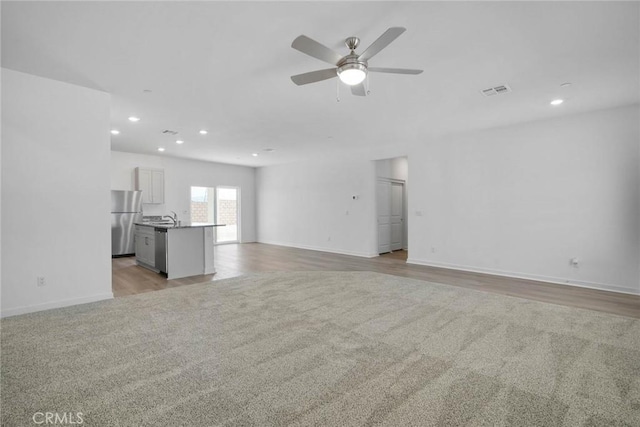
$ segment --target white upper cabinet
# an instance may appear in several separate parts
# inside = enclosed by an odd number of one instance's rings
[[[164,171],[161,169],[153,169],[136,167],[135,170],[135,190],[142,190],[142,203],[151,204],[164,204]]]

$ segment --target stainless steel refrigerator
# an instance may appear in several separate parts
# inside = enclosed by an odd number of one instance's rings
[[[111,190],[111,210],[112,252],[112,256],[117,256],[132,255],[135,253],[134,232],[135,227],[134,223],[142,221],[142,211],[141,207],[142,199],[142,191],[129,191]]]

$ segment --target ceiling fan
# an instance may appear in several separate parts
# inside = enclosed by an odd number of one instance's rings
[[[348,37],[344,42],[351,52],[347,55],[343,56],[314,40],[304,35],[298,36],[292,43],[291,47],[303,53],[334,65],[334,68],[319,70],[291,76],[292,81],[299,86],[339,77],[341,81],[350,86],[352,94],[360,96],[367,96],[364,84],[368,72],[374,72],[404,74],[421,74],[423,70],[412,69],[392,68],[369,67],[368,61],[402,34],[407,29],[402,27],[390,27],[361,54],[354,53],[360,42],[358,37]]]

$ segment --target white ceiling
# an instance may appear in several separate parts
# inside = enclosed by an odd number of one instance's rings
[[[269,165],[328,155],[333,156],[359,152],[403,155],[406,145],[423,142],[431,136],[506,125],[640,102],[640,3],[634,2],[138,2],[2,2],[2,67],[106,91],[112,95],[111,125],[122,133],[112,137],[112,150],[156,154],[159,146],[167,147],[164,155],[254,166]],[[291,75],[330,67],[289,47],[294,38],[302,33],[343,54],[348,53],[342,41],[353,34],[361,39],[360,53],[390,26],[405,26],[407,31],[369,62],[370,66],[425,69],[419,76],[376,74],[370,76],[371,97],[353,97],[346,86],[340,86],[340,102],[336,102],[336,79],[298,87],[289,80]],[[512,93],[486,98],[479,93],[480,89],[503,84],[511,85]],[[559,107],[550,107],[548,102],[559,96],[567,101]],[[160,134],[164,128],[180,132],[176,138]],[[133,114],[143,119],[135,125],[126,119]],[[210,131],[205,137],[198,134],[200,128]],[[564,82],[574,83],[566,89],[559,86]],[[264,147],[277,149],[271,153],[263,152]],[[176,146],[177,137],[186,142]]]

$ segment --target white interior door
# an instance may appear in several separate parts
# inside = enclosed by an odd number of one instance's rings
[[[377,217],[378,227],[378,254],[386,253],[391,251],[391,208],[390,204],[391,194],[391,186],[389,181],[378,181],[377,186]]]
[[[403,247],[403,202],[404,184],[396,182],[390,182],[390,243],[391,251],[401,250]]]

